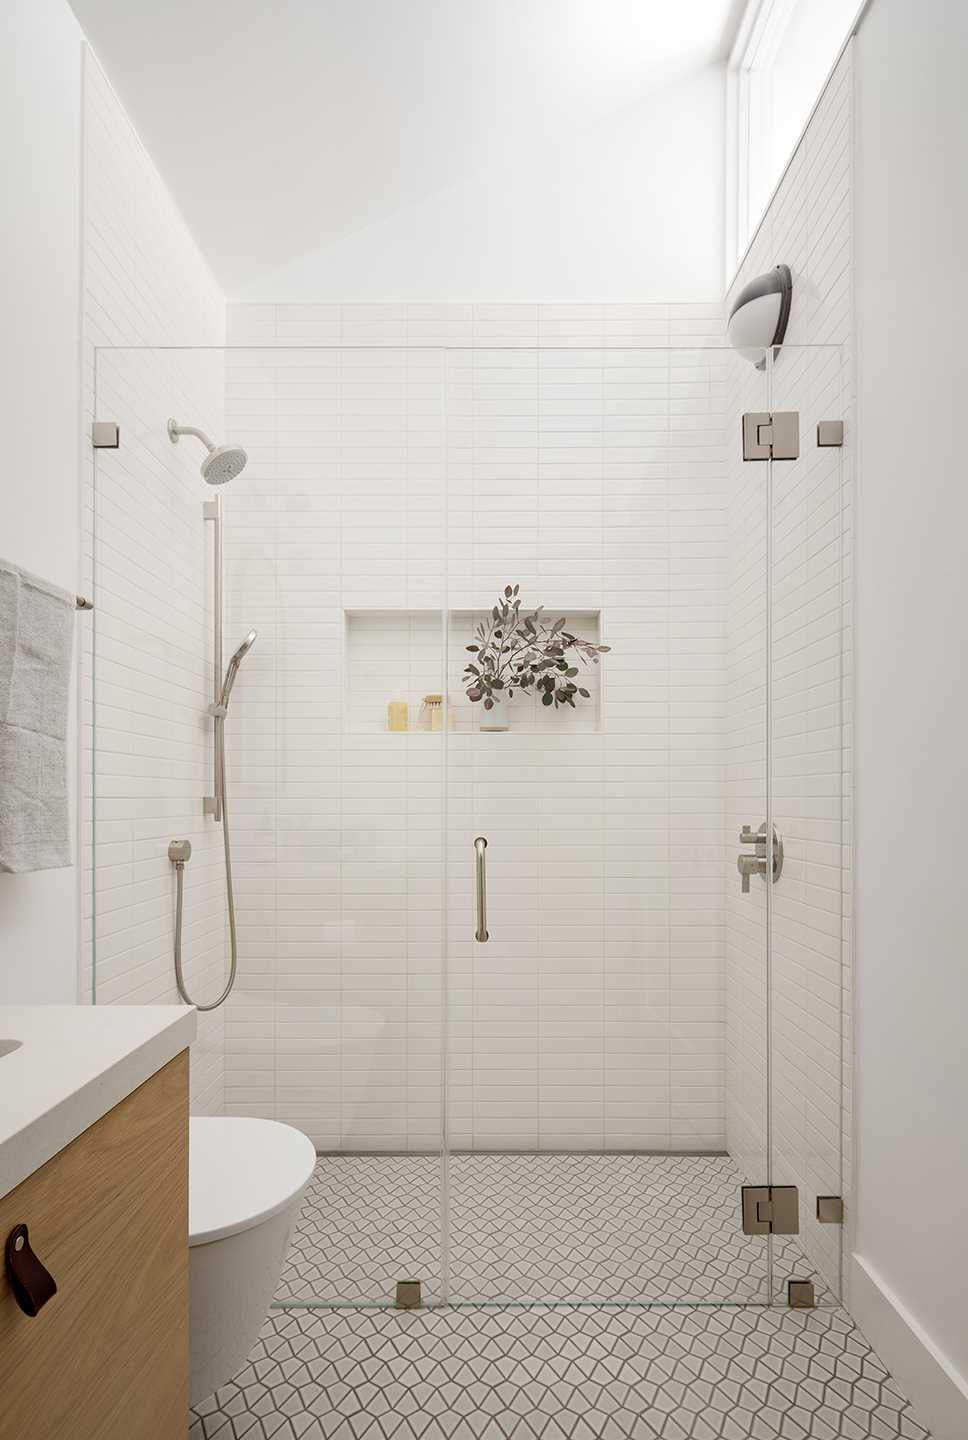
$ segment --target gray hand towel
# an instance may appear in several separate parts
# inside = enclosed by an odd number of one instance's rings
[[[21,872],[61,867],[71,864],[70,826],[67,775],[67,729],[75,603],[73,596],[0,560],[0,871]]]

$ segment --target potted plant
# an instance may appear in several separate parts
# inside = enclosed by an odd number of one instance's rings
[[[485,713],[480,729],[505,731],[508,727],[508,702],[517,692],[539,694],[544,707],[575,706],[576,697],[590,699],[590,691],[576,682],[580,670],[575,662],[599,664],[599,656],[609,651],[610,647],[589,642],[566,630],[564,617],[548,623],[541,606],[529,613],[522,613],[518,585],[508,585],[487,619],[477,624],[473,643],[465,647],[473,657],[463,670],[467,699],[482,705]]]

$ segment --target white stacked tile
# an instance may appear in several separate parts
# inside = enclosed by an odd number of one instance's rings
[[[420,1149],[440,1143],[443,955],[447,953],[451,1141],[476,1148],[721,1148],[723,1141],[722,775],[725,551],[724,380],[721,357],[636,346],[703,346],[718,330],[716,307],[231,306],[227,423],[253,457],[228,498],[231,622],[263,631],[235,715],[240,891],[244,892],[242,981],[227,1018],[228,1106],[302,1122],[323,1148]],[[532,715],[502,736],[465,731],[469,706],[459,704],[445,752],[438,735],[389,735],[378,728],[381,644],[384,701],[458,687],[466,625],[508,583],[596,628],[611,645],[599,703],[583,716]],[[473,942],[472,839],[487,833],[492,941]],[[442,828],[446,825],[449,903],[444,933]],[[441,613],[449,613],[450,656],[444,666]]]
[[[772,968],[773,1180],[800,1187],[803,1239],[811,1260],[835,1292],[841,1281],[841,1230],[816,1224],[816,1195],[849,1194],[849,747],[847,692],[852,662],[849,606],[852,466],[851,171],[851,57],[848,49],[831,79],[738,274],[732,293],[750,277],[782,261],[794,271],[794,295],[787,342],[772,371],[772,400],[757,404],[748,383],[741,408],[800,410],[801,459],[773,465],[772,753],[774,816],[786,848],[783,881],[773,893]],[[743,933],[740,912],[749,905],[731,900],[728,991],[737,1001],[729,1006],[729,1148],[752,1180],[761,1177],[763,1159],[751,1144],[750,1097],[765,1085],[763,1036],[751,1027],[759,954]],[[845,419],[848,439],[843,450],[816,448],[816,424],[821,419]],[[738,642],[730,662],[730,688],[739,691],[745,648]],[[739,753],[743,717],[738,710],[731,722],[731,749]],[[738,475],[733,493],[739,507],[754,482]],[[732,535],[748,524],[740,508],[729,519]],[[751,620],[746,629],[750,644],[761,645],[760,626]],[[741,639],[739,603],[730,638]]]
[[[211,569],[201,503],[209,492],[197,473],[200,452],[191,441],[172,448],[165,429],[169,414],[219,433],[223,426],[224,386],[220,351],[164,349],[172,345],[219,346],[224,340],[224,299],[92,52],[84,51],[83,369],[84,393],[82,434],[84,589],[97,599],[82,658],[87,740],[84,747],[85,993],[101,1003],[177,1002],[173,971],[173,872],[166,853],[170,838],[190,838],[195,851],[186,876],[185,954],[188,983],[205,998],[217,993],[226,961],[224,899],[218,831],[201,813],[201,798],[211,787],[210,736],[204,710],[211,697]],[[192,1050],[193,1109],[206,1112],[222,1108],[223,1022],[219,1012],[199,1016],[198,1039]],[[120,422],[121,447],[92,454],[89,428],[94,417]]]

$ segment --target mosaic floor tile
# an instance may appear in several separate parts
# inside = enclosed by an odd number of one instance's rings
[[[244,1371],[194,1413],[190,1440],[571,1440],[926,1440],[927,1434],[845,1312],[832,1308],[806,1312],[736,1307],[735,1302],[766,1299],[765,1242],[742,1236],[738,1222],[740,1173],[727,1157],[477,1154],[452,1157],[449,1177],[452,1221],[448,1296],[455,1301],[488,1300],[493,1308],[274,1310]],[[426,1300],[441,1299],[441,1168],[432,1157],[322,1156],[305,1203],[275,1303],[300,1305],[311,1299],[379,1305],[391,1299],[397,1279],[421,1279]],[[732,1300],[732,1308],[620,1308],[614,1301]],[[777,1241],[777,1275],[811,1273],[793,1240]],[[539,1303],[551,1299],[613,1302],[602,1309]]]
[[[489,1440],[930,1440],[884,1368],[842,1310],[804,1312],[754,1309],[515,1308],[491,1309],[276,1311],[268,1321],[244,1371],[194,1412],[189,1440]]]

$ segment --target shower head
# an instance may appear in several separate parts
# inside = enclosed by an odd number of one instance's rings
[[[231,657],[227,666],[218,704],[223,708],[227,708],[229,698],[242,661],[257,639],[257,630],[251,629]]]
[[[208,452],[200,467],[202,477],[209,485],[221,485],[235,478],[244,468],[247,462],[247,454],[242,447],[230,445],[215,446],[206,434],[195,427],[179,425],[174,419],[168,419],[167,432],[172,443],[176,445],[181,435],[191,435],[199,439],[205,445]]]
[[[252,647],[256,640],[259,632],[253,628],[247,634],[232,656],[230,663],[239,662],[248,652]]]
[[[209,485],[220,485],[234,479],[244,468],[247,462],[247,454],[240,446],[224,445],[212,450],[203,461],[200,468],[202,477]]]

